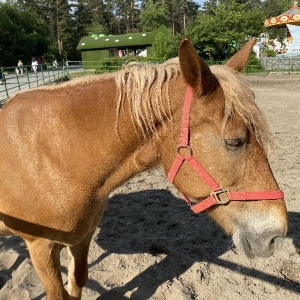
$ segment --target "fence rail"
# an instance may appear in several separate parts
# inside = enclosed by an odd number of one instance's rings
[[[25,65],[22,75],[20,70],[17,69],[17,67],[11,67],[1,68],[2,79],[2,83],[0,86],[0,107],[4,104],[7,99],[17,92],[23,89],[28,89],[42,85],[48,84],[60,80],[66,76],[66,71],[65,66],[61,66],[54,68],[49,65],[44,64],[40,65],[36,74],[32,71],[31,66]]]
[[[36,76],[31,69],[31,66],[24,66],[24,72],[23,76],[16,72],[16,67],[4,68],[0,68],[3,76],[3,83],[0,87],[0,107],[4,104],[6,100],[14,94],[22,89],[29,89],[41,85],[52,83],[60,80],[66,77],[83,76],[88,74],[103,73],[115,71],[121,69],[125,63],[129,64],[133,62],[132,58],[128,60],[121,59],[116,60],[90,61],[67,61],[63,66],[62,64],[55,68],[51,65],[41,64]],[[250,60],[247,65],[244,71],[246,74],[255,73],[262,73],[267,74],[271,72],[300,73],[300,56],[290,58],[264,57],[260,59]],[[208,65],[217,64],[224,64],[224,61],[214,62],[208,61]],[[155,61],[156,64],[162,61]]]
[[[300,73],[300,56],[295,57],[284,58],[274,57],[264,57],[257,59],[250,60],[244,70],[245,74],[252,73],[260,73],[279,72],[296,73]],[[119,59],[117,60],[89,61],[68,61],[68,70],[74,70],[79,67],[83,73],[100,73],[109,72],[121,69],[124,63],[131,63],[134,61],[132,59],[126,60]],[[206,61],[210,65],[220,65],[225,63],[225,61]],[[163,61],[156,61],[155,63],[158,63]]]

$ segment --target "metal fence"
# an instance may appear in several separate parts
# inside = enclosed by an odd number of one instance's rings
[[[260,73],[269,74],[267,73],[274,72],[282,72],[290,74],[293,73],[300,73],[300,56],[296,57],[283,58],[277,57],[263,57],[259,59],[250,59],[247,64],[243,72],[247,74]],[[209,65],[218,64],[224,64],[225,62],[226,61],[221,61],[217,62],[213,61],[215,62],[208,62]]]
[[[274,58],[266,57],[262,57],[260,60],[261,65],[264,70],[269,71],[275,71],[293,73],[299,73],[300,71],[300,56],[296,56],[294,57],[287,58],[273,57]]]
[[[61,65],[55,68],[46,64],[44,64],[39,66],[37,73],[33,72],[31,66],[25,64],[23,73],[16,67],[1,68],[2,79],[2,83],[0,86],[0,107],[4,104],[7,99],[17,92],[24,89],[28,89],[42,85],[48,84],[60,80],[66,76],[66,69],[64,65]]]
[[[300,73],[300,56],[296,57],[283,58],[275,57],[264,57],[257,59],[250,60],[244,70],[244,73],[248,74],[251,73],[262,73],[277,72],[296,73]],[[116,60],[110,60],[81,62],[77,61],[68,61],[67,71],[77,71],[81,70],[82,74],[98,73],[102,73],[115,71],[121,69],[124,63],[131,63],[135,61],[131,59],[126,61],[120,59]],[[206,61],[210,65],[220,65],[225,63],[225,61]],[[155,61],[156,64],[163,61]]]
[[[32,70],[30,66],[24,66],[24,71],[23,75],[18,72],[17,71],[16,67],[6,68],[0,68],[3,76],[3,83],[0,87],[0,107],[10,97],[17,92],[23,89],[29,89],[41,85],[43,85],[59,81],[67,77],[80,76],[84,76],[88,74],[98,74],[115,71],[121,69],[125,63],[127,64],[134,63],[133,59],[126,60],[122,59],[113,59],[115,60],[92,61],[87,62],[77,61],[68,61],[64,64],[60,64],[55,68],[51,65],[44,64],[39,66],[39,69],[36,75]],[[300,73],[300,56],[290,58],[264,57],[260,59],[250,60],[244,70],[245,74],[262,73],[267,74],[271,72]],[[224,61],[208,61],[208,65],[219,64],[224,64]],[[154,61],[158,63],[162,61]]]

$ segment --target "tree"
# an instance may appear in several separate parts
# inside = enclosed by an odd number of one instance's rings
[[[199,5],[193,1],[189,0],[165,0],[159,1],[151,0],[147,0],[142,4],[141,9],[141,13],[140,17],[143,30],[147,31],[151,31],[157,28],[161,25],[164,25],[172,30],[173,35],[180,33],[184,33],[188,22],[190,20],[197,15]]]
[[[72,44],[73,27],[72,24],[74,24],[70,11],[70,5],[67,0],[56,0],[55,4],[55,26],[54,31],[57,39],[58,53],[60,58],[67,56],[67,50]]]
[[[232,55],[236,51],[235,44],[244,43],[247,37],[259,35],[263,29],[263,13],[258,9],[247,9],[246,4],[239,4],[231,0],[229,4],[219,4],[207,13],[204,11],[200,12],[195,20],[188,26],[187,34],[196,48],[202,56],[207,59],[212,58],[216,60],[222,60]]]
[[[113,7],[115,29],[117,29],[117,34],[127,33],[132,32],[138,31],[139,27],[139,17],[140,11],[138,3],[140,1],[128,0],[115,0],[113,1],[109,1],[109,5],[112,5]]]
[[[69,53],[74,54],[77,42],[79,41],[73,39],[76,37],[76,30],[72,13],[72,8],[71,1],[65,0],[34,0],[30,1],[16,0],[16,4],[19,10],[28,10],[35,13],[47,23],[50,28],[50,32],[51,46],[47,55],[48,59],[67,57]]]
[[[1,66],[8,66],[15,65],[20,58],[25,63],[29,64],[31,62],[32,56],[41,56],[48,51],[51,43],[50,35],[51,35],[48,27],[44,20],[37,14],[27,9],[23,11],[19,10],[16,5],[7,3],[4,4],[0,3],[0,52],[1,50],[0,63]]]
[[[162,60],[166,60],[173,57],[177,56],[179,41],[182,37],[178,38],[178,36],[168,36],[168,37],[160,32],[159,32],[155,38],[155,40],[153,44],[155,58]]]
[[[115,1],[113,0],[106,0],[105,3],[103,18],[103,23],[101,23],[107,27],[107,32],[110,34],[116,34],[118,33],[117,28],[115,14]]]
[[[111,16],[110,12],[107,10],[107,6],[104,2],[103,0],[90,0],[87,4],[89,8],[89,10],[91,14],[92,23],[91,24],[87,26],[87,34],[106,34],[110,33],[108,29],[108,25],[109,21],[108,22],[109,17],[107,16]]]
[[[263,4],[264,9],[265,13],[265,17],[268,18],[273,16],[277,16],[283,13],[288,10],[291,6],[291,4],[292,4],[290,0],[265,0]]]
[[[154,3],[153,0],[148,0],[145,5],[145,6],[142,10],[140,16],[141,26],[143,31],[148,31],[148,32],[152,31],[156,29],[161,25],[165,25],[167,27],[169,26],[168,11],[167,6],[163,3]]]
[[[202,8],[203,6],[203,11],[205,11],[205,13],[210,15],[214,15],[214,12],[218,5],[218,0],[209,0],[204,2]]]
[[[51,40],[46,53],[49,60],[57,58],[79,59],[79,54],[75,49],[82,37],[93,34],[119,34],[142,31],[153,31],[161,25],[164,25],[171,30],[176,40],[178,36],[188,35],[196,46],[199,52],[221,59],[235,50],[232,45],[236,42],[244,43],[246,36],[255,36],[264,31],[263,20],[272,15],[277,15],[287,10],[291,5],[291,0],[209,0],[205,1],[199,12],[199,5],[193,0],[33,0],[29,1],[19,0],[6,0],[11,4],[16,3],[18,11],[28,11],[37,15],[41,22],[49,27],[47,36],[42,38]]]
[[[93,14],[92,13],[91,8],[88,4],[89,1],[85,0],[79,0],[75,2],[74,2],[73,6],[74,14],[73,12],[75,22],[76,34],[78,37],[82,37],[87,35],[88,33],[87,27],[91,25],[93,20],[92,18]]]

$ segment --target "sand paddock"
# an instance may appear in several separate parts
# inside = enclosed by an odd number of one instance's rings
[[[285,193],[287,207],[289,214],[289,232],[282,249],[271,258],[250,260],[236,252],[231,240],[204,214],[196,215],[191,212],[174,188],[167,182],[161,170],[156,169],[140,174],[116,190],[111,196],[111,200],[91,244],[89,256],[89,280],[83,291],[83,299],[110,299],[117,300],[127,299],[184,300],[189,299],[236,300],[265,299],[292,300],[300,298],[300,208],[298,197],[300,197],[300,137],[300,75],[271,74],[267,76],[247,76],[255,91],[258,104],[268,119],[274,139],[274,150],[269,156],[271,165],[278,183]],[[17,237],[1,237],[0,242],[0,299],[46,299],[42,286],[33,268],[23,241]],[[62,251],[62,270],[64,281],[66,281],[66,252]]]

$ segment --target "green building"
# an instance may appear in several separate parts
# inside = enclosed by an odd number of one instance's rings
[[[171,35],[170,31],[164,26],[162,25],[153,32],[135,33],[131,33],[119,35],[110,35],[98,34],[100,35],[92,34],[91,36],[83,37],[80,41],[76,49],[81,52],[82,61],[97,61],[116,57],[133,56],[137,55],[144,56],[149,56],[153,55],[153,44],[158,33],[165,35],[166,37]]]

